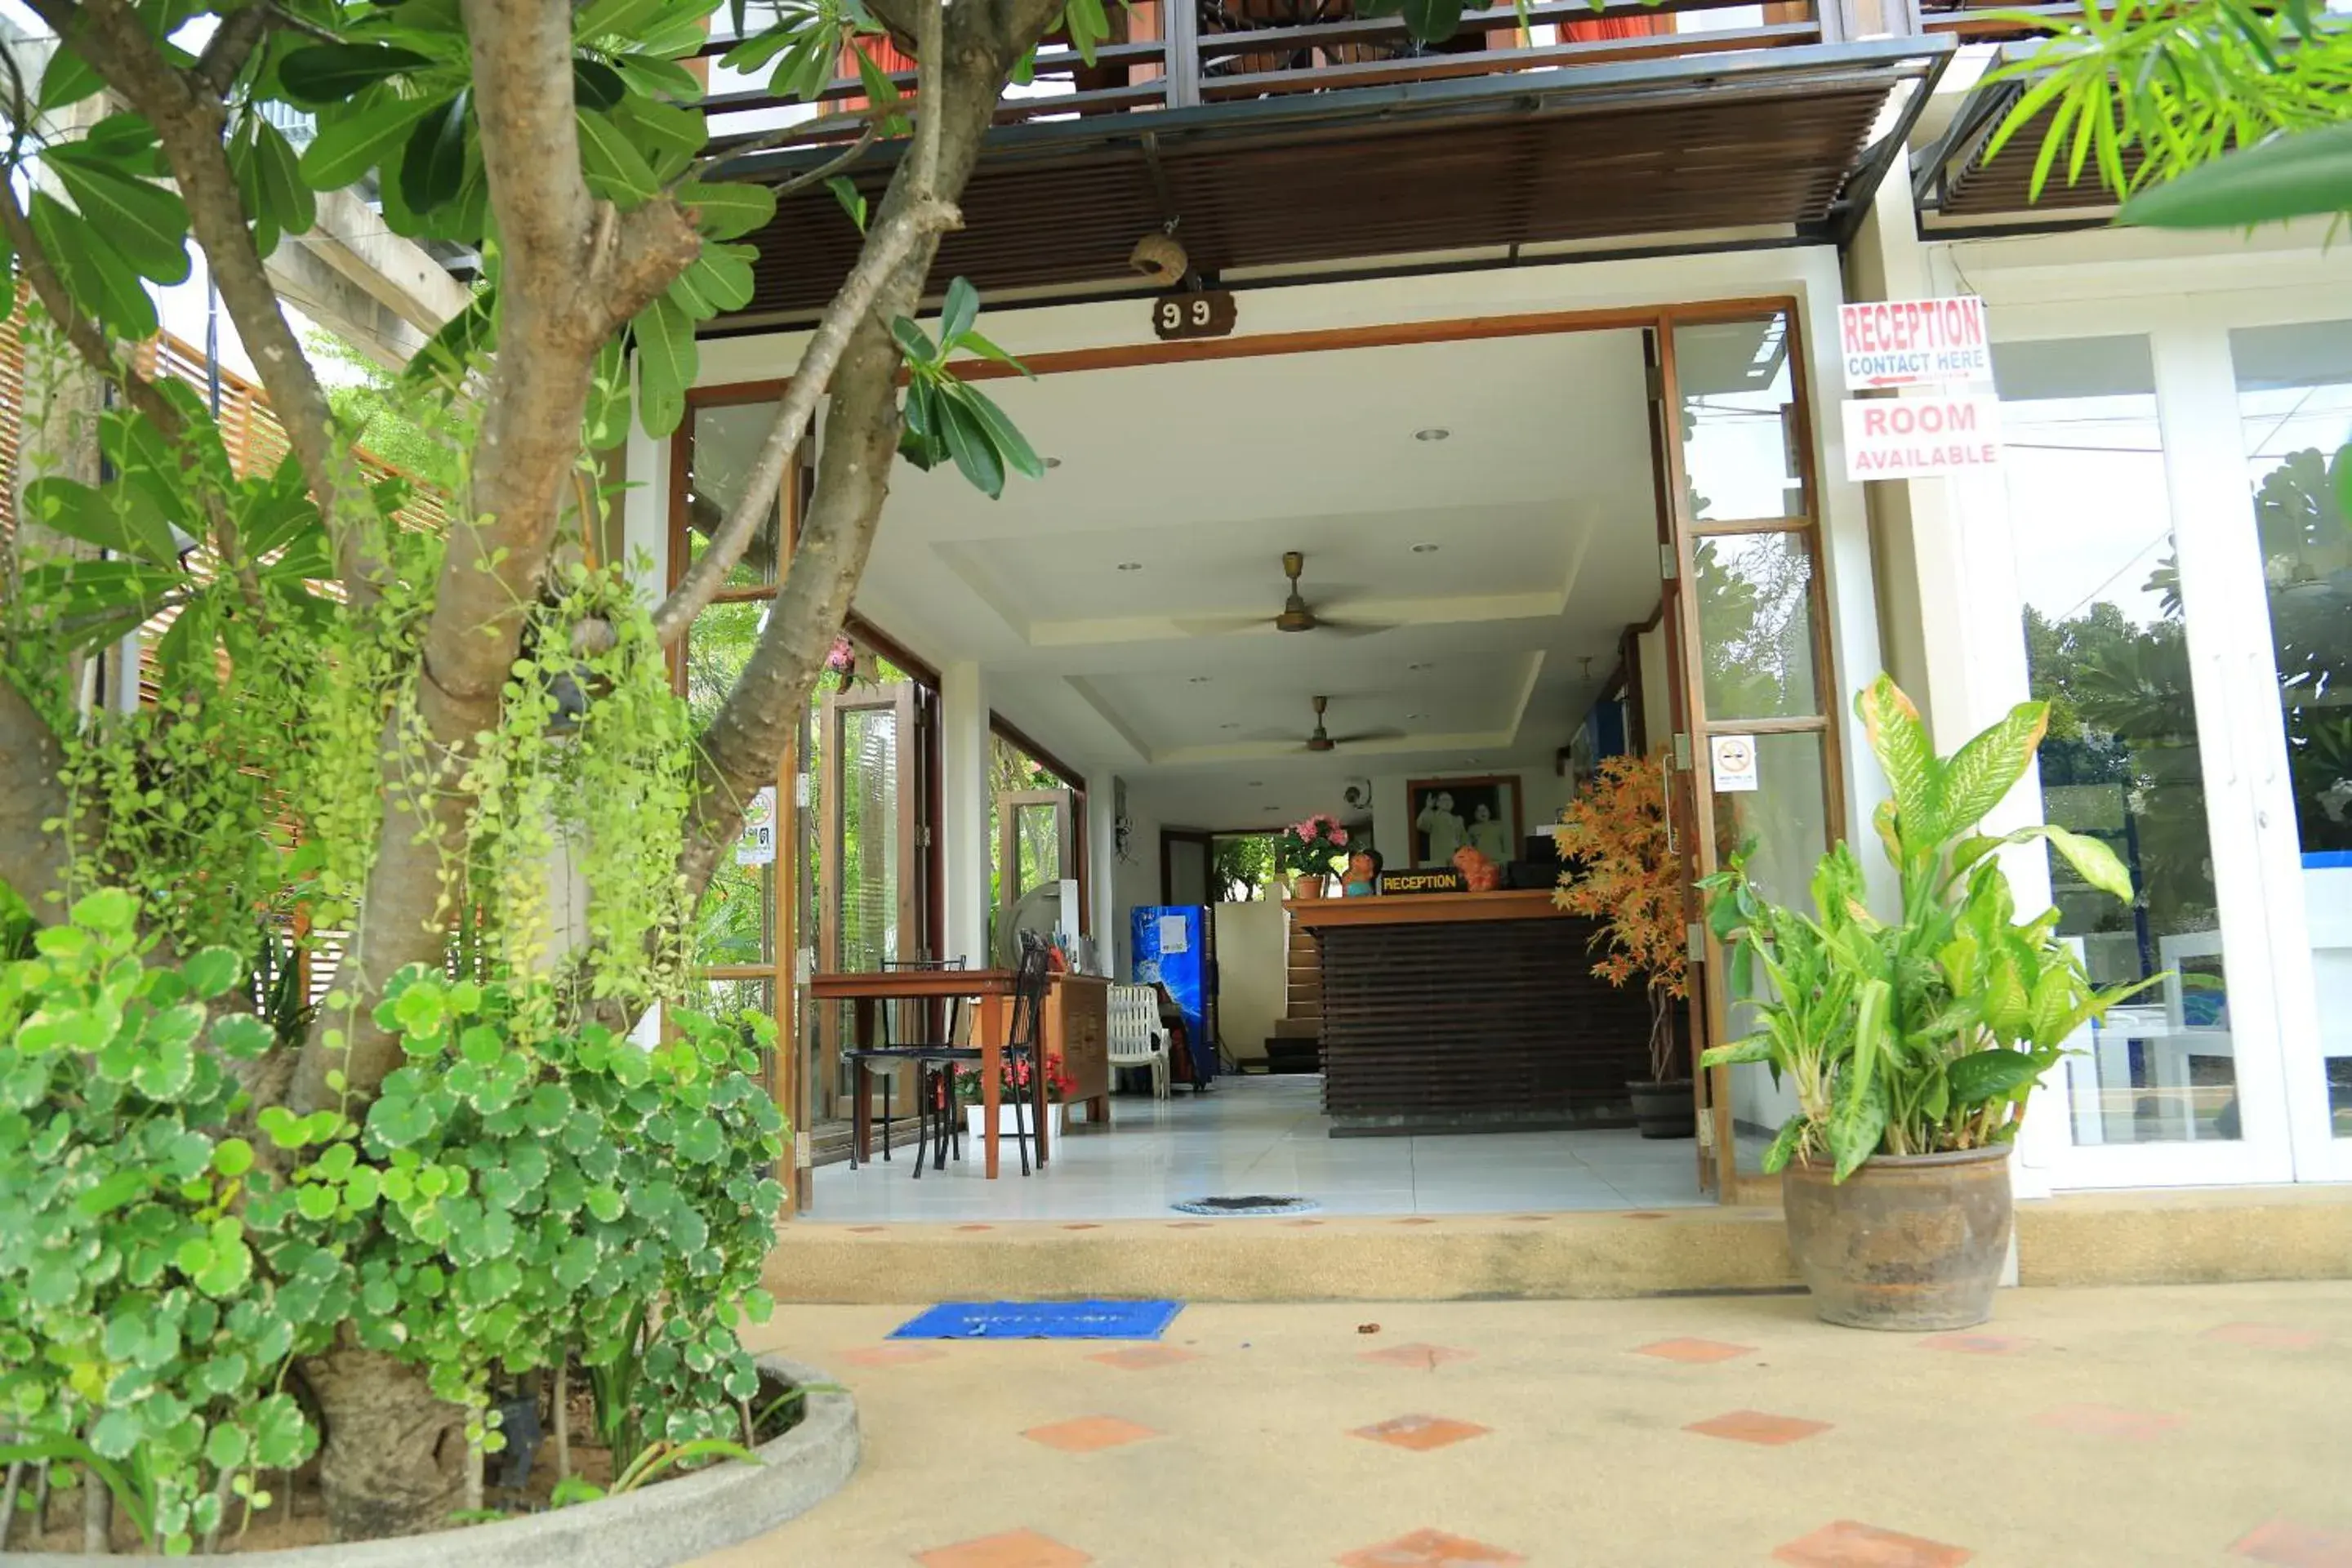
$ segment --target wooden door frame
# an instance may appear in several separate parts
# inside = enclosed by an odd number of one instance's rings
[[[1213,839],[1219,835],[1210,830],[1163,827],[1160,831],[1160,896],[1161,905],[1173,907],[1171,846],[1173,842],[1197,842],[1202,846],[1204,866],[1204,881],[1209,880],[1213,865]],[[1208,891],[1213,894],[1214,887],[1209,887]]]
[[[1083,932],[1090,931],[1085,867],[1076,840],[1083,822],[1084,792],[1066,787],[1058,789],[1006,791],[996,795],[992,803],[999,855],[999,931],[1007,930],[1021,894],[1018,823],[1020,810],[1029,806],[1052,805],[1055,809],[1059,857],[1065,874],[1055,879],[1076,879],[1079,889],[1078,929]]]

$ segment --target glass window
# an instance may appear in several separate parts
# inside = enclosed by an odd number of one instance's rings
[[[1730,521],[1805,516],[1807,511],[1787,317],[1777,314],[1757,320],[1675,326],[1673,346],[1692,513],[1698,520]]]
[[[1801,533],[1778,532],[1702,537],[1694,549],[1696,603],[1703,656],[1706,717],[1710,721],[1804,716],[1819,712],[1811,595],[1812,563],[1810,544]]]
[[[2237,331],[2231,334],[2252,506],[2252,520],[2263,566],[2289,774],[2302,856],[2333,1131],[2352,1138],[2352,525],[2343,502],[2352,467],[2342,455],[2352,436],[2352,321]]]
[[[2051,704],[2050,728],[2040,754],[2042,818],[2107,842],[2129,869],[2137,897],[2129,908],[2081,884],[2060,858],[2051,857],[2052,886],[2062,925],[2100,986],[2170,975],[2095,1027],[2088,1055],[2071,1060],[2074,1141],[2083,1144],[2236,1139],[2240,1134],[2235,1068],[2196,710],[2147,340],[2129,337],[1997,346],[1994,356],[2007,440],[2004,466],[2032,695]]]
[[[746,478],[772,424],[777,405],[772,403],[699,407],[694,411],[691,469],[688,479],[686,536],[688,560],[698,559],[714,533],[743,495]],[[772,500],[761,527],[721,585],[732,589],[772,585],[777,580],[781,521],[781,489]]]
[[[899,926],[901,837],[898,715],[894,709],[852,709],[841,714],[840,804],[842,852],[838,965],[844,971],[878,971],[885,962],[913,954]]]

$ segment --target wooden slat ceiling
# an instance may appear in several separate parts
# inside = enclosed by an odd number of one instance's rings
[[[1423,252],[1613,238],[1780,225],[1821,237],[1898,73],[1875,67],[1812,74],[1805,81],[1693,85],[1587,104],[1513,95],[1447,112],[1336,123],[1249,124],[1252,103],[1220,107],[1235,129],[1171,126],[1154,139],[1164,204],[1143,135],[1162,116],[1139,113],[1067,124],[1067,148],[1035,134],[985,154],[961,201],[967,224],[942,244],[933,287],[961,274],[985,292],[1132,283],[1127,258],[1139,237],[1161,226],[1171,205],[1194,267],[1205,270],[1339,262]],[[859,237],[830,193],[819,187],[789,199],[760,242],[757,295],[734,325],[803,316],[821,308],[854,259]],[[876,164],[855,176],[877,199],[890,170]]]
[[[1982,151],[2015,100],[2017,89],[2004,84],[1979,111],[1974,105],[1962,112],[1981,115],[1981,127],[1947,164],[1937,212],[1948,221],[1977,221],[2053,214],[2082,214],[2087,221],[2093,214],[2116,206],[2116,198],[2099,177],[2095,165],[2087,161],[2079,180],[2070,185],[2066,176],[2067,153],[2063,149],[2038,200],[2031,195],[2032,172],[2045,136],[2048,119],[2046,113],[2011,137],[1993,158],[1986,159]],[[2126,175],[2136,175],[2142,158],[2137,148],[2126,150],[2124,163]]]

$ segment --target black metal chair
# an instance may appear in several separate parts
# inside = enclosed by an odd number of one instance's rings
[[[1046,992],[1051,981],[1046,943],[1032,932],[1020,935],[1020,955],[1015,975],[1012,1016],[1002,1058],[1017,1083],[1025,1076],[1034,1083],[1042,1068],[1042,1020]],[[940,1115],[934,1169],[944,1169],[950,1125],[959,1125],[952,1075],[959,1067],[976,1067],[984,1060],[981,1047],[966,1044],[927,1051],[924,1059],[938,1066],[940,1079]],[[1032,1173],[1027,1144],[1033,1135],[1042,1138],[1043,1128],[1033,1128],[1029,1121],[1030,1097],[1024,1093],[1013,1095],[1017,1147],[1024,1176]],[[927,1110],[933,1096],[926,1094]],[[922,1156],[919,1149],[919,1174]]]
[[[953,1048],[962,1001],[950,1000],[946,1041],[893,1041],[891,1017],[893,1002],[877,1003],[881,1040],[873,1046],[861,1043],[843,1053],[843,1059],[853,1068],[853,1092],[858,1104],[865,1105],[868,1092],[866,1074],[869,1068],[914,1064],[918,1072],[919,1124],[921,1128],[914,1174],[920,1178],[924,1144],[929,1139],[929,1079],[937,1053]],[[884,960],[880,968],[886,973],[913,971],[960,971],[965,967],[964,958],[921,960],[904,959]],[[881,1123],[881,1159],[887,1163],[891,1159],[891,1129],[894,1121],[893,1088],[895,1075],[886,1070],[882,1079],[884,1090]],[[850,1168],[856,1169],[857,1152],[854,1137],[850,1152]]]

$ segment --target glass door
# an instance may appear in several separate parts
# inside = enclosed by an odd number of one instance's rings
[[[1657,401],[1674,430],[1664,444],[1671,534],[1668,625],[1678,700],[1675,762],[1687,770],[1695,875],[1705,877],[1739,857],[1763,893],[1780,902],[1803,903],[1816,861],[1844,828],[1837,695],[1834,691],[1802,360],[1793,310],[1785,308],[1721,319],[1678,313],[1669,321]],[[1760,1153],[1795,1105],[1760,1063],[1713,1071],[1702,1089],[1706,1142],[1715,1152],[1719,1194],[1727,1201],[1773,1201],[1778,1186],[1761,1175]],[[1742,998],[1727,994],[1726,966],[1710,937],[1702,973],[1709,1043],[1727,1043],[1748,1032]]]
[[[1979,520],[1978,556],[2020,618],[2026,688],[2052,710],[2038,764],[2018,794],[2043,819],[2105,840],[2128,868],[2136,895],[2129,906],[2092,891],[2046,850],[2011,867],[2024,905],[2046,893],[2095,983],[2151,984],[2079,1035],[2027,1118],[2028,1157],[2063,1188],[2284,1181],[2292,1174],[2280,1079],[2278,995],[2253,796],[2262,768],[2246,739],[2248,621],[2242,606],[2253,575],[2233,457],[2234,420],[2215,417],[2211,403],[2227,391],[2215,354],[2169,330],[1997,342],[1993,359],[2005,426],[2001,517]]]
[[[2303,1179],[2352,1179],[2352,524],[2344,501],[2352,467],[2338,456],[2352,438],[2352,321],[2241,328],[2227,334],[2248,505],[2232,531],[2240,546],[2259,557],[2262,604],[2247,603],[2242,618],[2260,689],[2249,692],[2247,707],[2263,731],[2249,760],[2258,830],[2293,837],[2263,858],[2280,1007],[2283,1062],[2295,1173]]]
[[[916,688],[904,681],[884,686],[861,686],[824,696],[820,711],[820,859],[817,968],[828,972],[877,971],[893,962],[928,957],[921,899],[927,857],[919,852]],[[829,1088],[836,1114],[847,1114],[847,1087],[839,1055],[848,1016],[845,1005],[820,1009],[820,1082]]]

